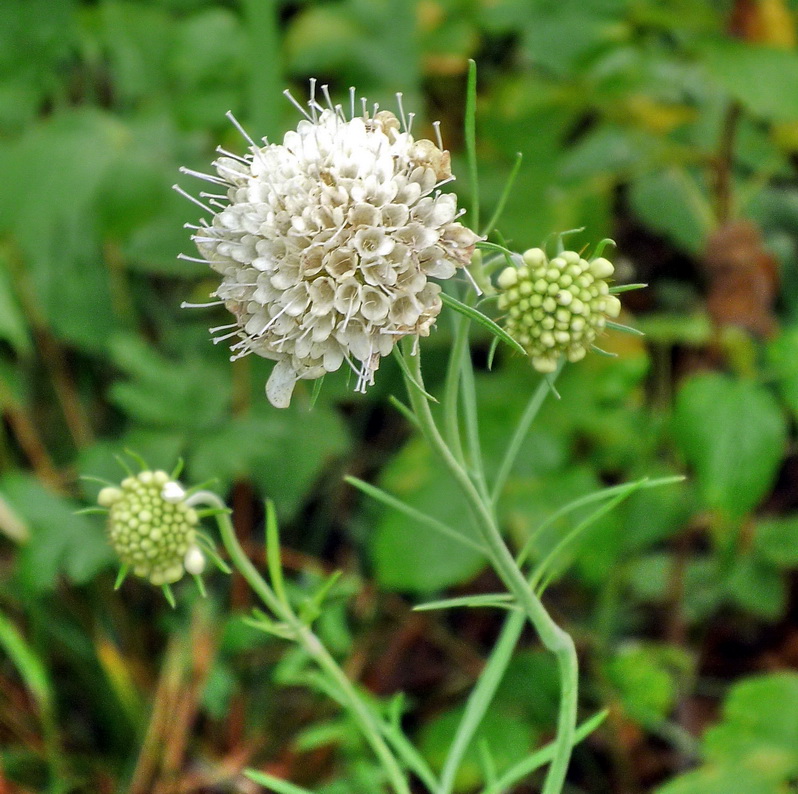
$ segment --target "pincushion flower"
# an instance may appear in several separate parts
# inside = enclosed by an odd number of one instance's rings
[[[376,107],[356,115],[353,89],[348,116],[325,95],[327,108],[315,101],[313,81],[307,112],[294,103],[306,117],[277,144],[256,145],[250,138],[249,152],[241,158],[224,151],[215,162],[216,176],[182,170],[215,183],[226,191],[221,194],[199,194],[210,201],[200,205],[214,217],[191,228],[202,259],[222,277],[215,295],[236,318],[232,324],[211,330],[223,333],[213,341],[231,340],[233,359],[252,353],[277,361],[265,387],[268,398],[277,407],[288,407],[297,379],[314,379],[348,364],[357,374],[356,391],[363,391],[372,382],[380,361],[403,336],[427,336],[441,308],[440,286],[429,279],[448,279],[471,261],[478,236],[459,222],[456,196],[440,192],[440,187],[453,179],[449,158],[440,141],[415,140],[400,105],[400,118]]]

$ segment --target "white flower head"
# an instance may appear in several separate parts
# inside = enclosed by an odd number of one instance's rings
[[[449,155],[440,141],[415,140],[411,133],[412,114],[406,118],[398,94],[400,118],[362,100],[362,111],[356,115],[354,89],[350,89],[350,112],[332,102],[324,85],[325,108],[316,100],[313,80],[307,112],[286,92],[305,118],[277,144],[256,145],[249,137],[249,152],[241,158],[225,152],[214,162],[217,176],[182,170],[218,185],[225,193],[207,194],[208,204],[192,199],[214,217],[201,221],[192,237],[205,261],[222,277],[214,294],[235,317],[235,322],[211,332],[224,332],[213,341],[231,340],[232,359],[252,353],[277,361],[266,387],[268,399],[277,407],[288,407],[297,379],[315,379],[347,363],[357,374],[356,391],[366,391],[382,358],[404,335],[427,336],[441,308],[440,287],[428,279],[448,279],[470,262],[478,236],[458,222],[457,198],[438,189],[452,179]]]

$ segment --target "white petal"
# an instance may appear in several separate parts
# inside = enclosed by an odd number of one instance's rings
[[[266,387],[266,395],[272,405],[277,408],[287,408],[290,404],[291,398],[297,379],[297,374],[288,359],[282,359],[275,365],[267,382]]]

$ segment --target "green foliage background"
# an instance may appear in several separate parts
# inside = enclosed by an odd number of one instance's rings
[[[223,114],[230,109],[254,135],[276,139],[296,122],[296,111],[279,94],[288,85],[301,98],[312,75],[343,97],[350,85],[387,108],[399,90],[424,135],[440,117],[465,207],[472,193],[462,166],[462,115],[467,59],[479,63],[478,139],[480,206],[492,213],[519,151],[524,159],[498,228],[518,251],[559,231],[581,227],[574,247],[615,236],[619,281],[650,281],[648,293],[628,297],[629,321],[647,331],[647,340],[606,339],[618,359],[591,358],[567,369],[526,443],[500,507],[507,536],[518,549],[556,508],[605,484],[687,471],[687,482],[661,490],[639,490],[571,547],[548,599],[580,644],[585,710],[610,705],[611,718],[574,756],[572,791],[680,794],[781,794],[798,780],[798,588],[798,477],[794,447],[798,397],[798,61],[795,4],[776,0],[306,0],[4,0],[0,5],[0,615],[0,791],[233,791],[245,761],[327,792],[375,792],[377,773],[355,734],[324,699],[300,689],[302,662],[240,624],[247,596],[217,576],[207,602],[180,588],[177,612],[137,582],[113,593],[113,562],[99,520],[74,514],[97,494],[78,474],[120,478],[113,456],[128,447],[167,470],[183,456],[187,483],[213,478],[236,510],[239,531],[259,555],[262,497],[275,499],[299,594],[331,567],[345,570],[335,604],[320,618],[319,632],[377,699],[408,691],[408,726],[431,763],[440,763],[453,724],[500,622],[491,612],[411,615],[409,605],[432,595],[495,590],[478,556],[364,500],[342,482],[345,473],[371,479],[410,504],[457,527],[468,519],[452,485],[386,399],[400,391],[400,375],[387,360],[367,397],[354,396],[344,374],[328,378],[313,411],[310,391],[300,389],[290,411],[275,412],[262,395],[270,364],[249,358],[230,366],[226,350],[209,344],[208,327],[227,322],[216,310],[179,310],[181,300],[204,302],[216,284],[202,266],[179,260],[197,209],[169,189],[173,182],[197,192],[178,166],[207,171],[217,145],[239,152],[244,145]],[[530,637],[515,658],[480,737],[500,771],[550,735],[557,690],[550,661]],[[483,365],[489,341],[477,339],[476,355],[486,467],[492,471],[537,379],[525,362],[506,355],[491,372]],[[761,237],[720,274],[710,263],[728,222],[747,218]],[[542,557],[584,516],[570,513],[535,535],[531,553]],[[448,347],[446,321],[425,346],[427,376],[434,388]],[[457,785],[470,792],[486,782],[477,741]]]

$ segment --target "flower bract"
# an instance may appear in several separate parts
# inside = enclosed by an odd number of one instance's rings
[[[252,145],[243,158],[225,153],[215,161],[216,175],[200,175],[224,189],[204,206],[213,216],[196,227],[193,237],[204,261],[222,276],[215,294],[236,319],[215,340],[231,339],[233,359],[251,353],[277,361],[267,384],[267,397],[277,407],[287,407],[297,380],[317,378],[348,363],[357,375],[356,390],[363,391],[372,381],[380,361],[403,336],[427,336],[441,308],[440,286],[429,279],[448,279],[470,262],[478,236],[459,222],[456,197],[439,189],[452,179],[449,156],[439,141],[415,140],[404,117],[376,108],[356,114],[353,92],[349,114],[331,102],[325,86],[326,108],[316,101],[313,81],[306,116],[279,144]]]

